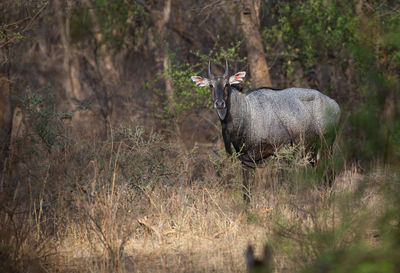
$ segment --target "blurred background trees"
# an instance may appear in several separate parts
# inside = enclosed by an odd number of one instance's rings
[[[187,77],[193,74],[206,74],[207,60],[212,59],[216,74],[223,72],[224,58],[230,62],[230,72],[248,70],[247,86],[254,87],[265,85],[281,88],[296,86],[321,90],[337,100],[344,109],[356,114],[349,120],[358,128],[348,133],[364,140],[368,146],[363,157],[378,151],[383,151],[385,161],[397,156],[396,147],[399,138],[397,130],[399,71],[399,4],[395,1],[349,1],[345,3],[325,0],[305,1],[187,1],[180,0],[156,1],[123,0],[109,1],[104,0],[34,1],[4,1],[1,5],[1,68],[3,97],[9,83],[12,97],[22,97],[28,88],[39,89],[45,85],[50,85],[56,98],[56,107],[63,111],[74,111],[71,119],[72,131],[104,138],[109,134],[112,126],[125,121],[131,124],[139,124],[167,132],[180,132],[183,140],[206,142],[215,140],[210,131],[216,119],[212,113],[203,111],[208,104],[208,93],[192,85]],[[194,128],[199,126],[204,129],[191,136],[185,136],[189,130],[184,123],[189,118]],[[368,124],[363,124],[361,116],[369,115]],[[14,99],[9,110],[2,109],[2,113],[13,110],[16,103]],[[380,126],[376,131],[367,128],[371,126]],[[358,151],[350,151],[355,157]]]

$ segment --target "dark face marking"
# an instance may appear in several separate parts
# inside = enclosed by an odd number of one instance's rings
[[[222,120],[226,117],[227,107],[226,102],[228,98],[229,92],[229,83],[227,77],[215,77],[214,79],[210,80],[210,88],[212,92],[213,102],[214,107],[217,111],[217,113],[221,120]]]
[[[213,98],[214,103],[214,107],[217,111],[217,113],[220,119],[223,120],[225,119],[227,111],[227,107],[226,102],[228,98],[229,92],[228,68],[228,63],[226,59],[225,62],[225,72],[223,76],[221,77],[216,77],[212,74],[211,69],[211,63],[209,60],[208,67],[209,83]]]

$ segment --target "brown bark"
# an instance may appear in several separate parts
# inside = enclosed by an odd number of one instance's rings
[[[170,68],[170,60],[168,52],[168,44],[166,41],[166,35],[167,25],[170,19],[171,9],[171,0],[166,0],[164,6],[163,11],[156,20],[157,31],[161,43],[159,55],[160,62],[162,63],[162,69],[166,72]],[[174,103],[175,97],[173,88],[172,77],[165,73],[165,79],[164,81],[166,94],[168,102],[168,107],[172,112],[174,109]],[[155,15],[153,12],[153,16]]]
[[[73,101],[83,99],[81,92],[81,86],[79,80],[79,67],[75,58],[72,53],[72,48],[70,43],[69,26],[69,15],[66,16],[66,22],[64,22],[64,16],[63,11],[64,9],[61,4],[60,0],[54,0],[55,9],[57,14],[57,21],[59,28],[62,46],[64,51],[63,60],[63,66],[66,76],[63,84],[68,99],[70,104],[73,104]]]
[[[3,173],[1,173],[6,164],[6,159],[8,155],[10,143],[10,135],[12,124],[12,108],[10,85],[10,55],[9,46],[5,45],[4,47],[0,47],[0,178],[3,182]]]
[[[7,153],[8,148],[10,139],[10,135],[12,124],[12,115],[11,98],[10,87],[8,78],[0,75],[0,162],[4,162],[3,160]],[[0,165],[0,167],[1,168],[4,166]]]
[[[91,51],[83,50],[83,54],[88,63],[90,64],[93,71],[93,80],[98,81],[92,91],[100,104],[100,112],[105,122],[105,132],[109,131],[113,110],[113,106],[111,96],[111,91],[106,86],[111,83],[117,85],[120,81],[118,72],[113,60],[112,50],[109,49],[106,44],[102,42],[104,38],[101,29],[99,19],[94,9],[89,9],[89,14],[93,23],[95,43],[100,46],[96,51]],[[91,6],[91,2],[87,0],[82,1],[89,7]]]
[[[245,42],[248,54],[248,60],[250,71],[250,73],[254,87],[267,86],[271,86],[271,82],[268,68],[265,56],[264,49],[262,42],[261,37],[259,30],[260,25],[259,18],[260,0],[241,0],[240,18],[243,35]]]
[[[151,47],[158,48],[156,51],[156,60],[160,65],[164,73],[169,69],[170,65],[170,60],[168,52],[168,43],[166,40],[166,36],[167,28],[175,32],[179,35],[186,40],[190,42],[190,38],[184,31],[170,23],[171,12],[171,8],[172,0],[166,0],[162,11],[157,10],[153,9],[143,1],[137,0],[137,3],[143,6],[147,12],[151,15],[153,21],[156,27],[157,36],[159,44],[158,46],[152,43]],[[175,94],[174,94],[172,78],[166,72],[164,82],[168,104],[168,108],[173,111],[174,109]]]

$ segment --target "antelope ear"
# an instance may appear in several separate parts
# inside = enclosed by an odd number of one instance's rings
[[[208,86],[209,84],[209,80],[207,78],[203,78],[199,76],[192,76],[191,79],[197,84],[195,85],[202,86]]]
[[[229,84],[238,84],[242,82],[246,74],[246,72],[242,71],[243,72],[239,72],[229,78]]]

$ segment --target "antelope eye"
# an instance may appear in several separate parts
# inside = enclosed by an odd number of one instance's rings
[[[208,86],[211,88],[215,87],[211,84]]]

